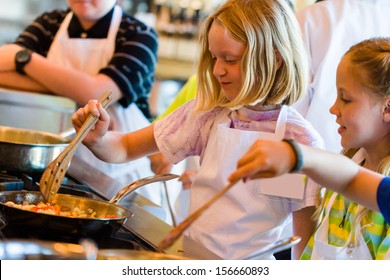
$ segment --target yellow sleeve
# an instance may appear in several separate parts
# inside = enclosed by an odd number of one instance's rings
[[[196,96],[197,88],[197,82],[196,75],[192,75],[185,84],[179,92],[173,101],[165,111],[159,116],[158,116],[156,120],[162,119],[163,118],[168,115],[187,102],[192,99]]]

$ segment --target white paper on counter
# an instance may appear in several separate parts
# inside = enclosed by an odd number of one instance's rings
[[[303,199],[304,196],[306,177],[305,175],[297,174],[287,174],[273,178],[267,179],[261,179],[260,186],[260,190],[261,194],[263,194],[284,197],[298,199]]]

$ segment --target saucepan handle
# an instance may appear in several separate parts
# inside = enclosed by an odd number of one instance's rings
[[[159,174],[143,178],[140,179],[135,181],[121,189],[109,202],[110,203],[118,204],[123,198],[133,192],[140,187],[146,185],[153,183],[158,182],[166,181],[174,179],[179,178],[179,176],[175,174],[171,174],[167,173],[168,174]]]
[[[279,240],[263,247],[239,258],[237,259],[246,260],[251,260],[260,259],[263,257],[271,255],[290,248],[294,246],[300,242],[301,238],[298,236],[295,236],[291,237]]]

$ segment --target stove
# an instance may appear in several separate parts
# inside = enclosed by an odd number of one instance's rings
[[[165,253],[193,259],[219,259],[219,257],[186,236],[182,236],[175,244],[163,252],[158,249],[157,245],[172,228],[171,226],[152,214],[147,210],[151,207],[159,207],[135,192],[129,195],[122,200],[119,205],[130,209],[134,214],[123,223],[118,230],[112,232],[104,236],[88,236],[88,238],[93,240],[99,249],[119,249],[142,250],[161,253]],[[74,157],[58,192],[63,194],[67,194],[100,200],[107,201],[111,198],[123,187],[115,180],[91,166],[78,157]],[[39,181],[42,174],[28,174],[12,171],[0,170],[0,191],[39,191]],[[0,238],[7,239],[39,240],[72,243],[78,244],[80,240],[74,237],[55,235],[45,235],[44,232],[33,232],[3,224],[0,234]]]
[[[5,170],[0,170],[0,191],[20,191],[24,190],[29,191],[39,191],[39,182],[41,175],[40,173],[36,173],[28,174],[24,172],[13,171]],[[63,179],[59,193],[66,194],[74,195],[96,199],[99,196],[94,193],[92,189],[85,185],[79,183],[79,182],[68,176]]]
[[[88,236],[89,239],[93,240],[100,249],[126,249],[137,250],[158,251],[156,247],[141,238],[137,237],[123,226],[119,230],[107,235]],[[27,230],[24,227],[20,228],[14,225],[10,226],[0,222],[1,231],[0,236],[2,239],[6,239],[41,240],[79,244],[80,240],[79,237],[64,235],[58,235],[48,234],[43,231],[42,232]],[[0,173],[0,191],[39,191],[39,184],[40,174],[28,174],[2,170]],[[100,200],[103,200],[101,196],[85,184],[81,184],[73,178],[66,176],[62,183],[58,193],[83,197]]]

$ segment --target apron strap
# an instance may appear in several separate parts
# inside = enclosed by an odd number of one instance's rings
[[[280,140],[282,140],[283,139],[285,134],[286,124],[288,113],[287,108],[288,110],[288,106],[284,105],[281,108],[277,121],[275,131],[275,139]]]

